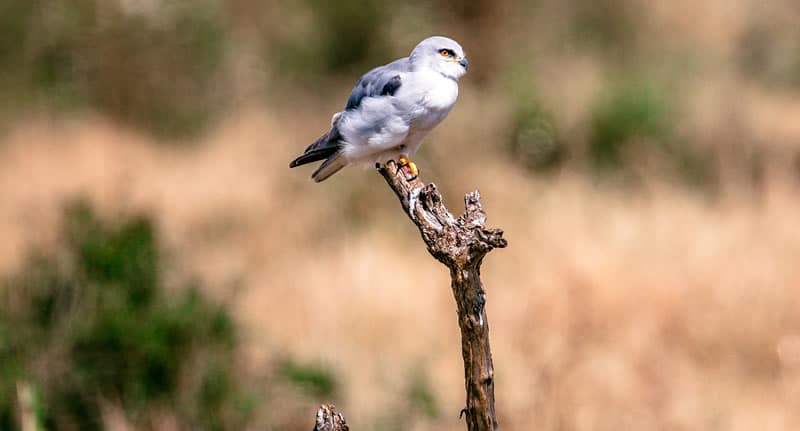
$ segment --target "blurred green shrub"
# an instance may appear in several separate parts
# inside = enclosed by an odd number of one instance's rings
[[[300,363],[292,360],[284,360],[278,369],[279,375],[286,381],[295,387],[308,395],[320,398],[329,398],[333,396],[337,390],[338,384],[333,373],[324,366],[317,364]]]
[[[21,59],[22,57],[20,48],[23,46],[28,35],[28,27],[31,21],[36,3],[35,1],[8,0],[0,3],[0,36],[0,63],[3,67],[0,70],[0,76],[5,81],[9,80],[9,75],[16,73],[21,66]]]
[[[376,0],[341,0],[334,2],[326,0],[307,0],[315,17],[316,27],[321,32],[319,52],[326,68],[336,71],[347,71],[355,65],[362,65],[373,56],[391,57],[385,53],[387,46],[383,30],[388,24],[388,16],[385,2]]]
[[[800,42],[796,37],[792,37],[791,30],[776,26],[772,21],[760,20],[754,20],[741,35],[737,45],[737,60],[740,71],[769,85],[787,87],[800,88]]]
[[[264,60],[268,62],[267,67],[276,69],[280,74],[280,80],[284,83],[298,77],[303,80],[303,86],[312,85],[315,91],[324,90],[329,83],[326,78],[337,75],[352,77],[352,73],[359,73],[382,62],[392,60],[394,56],[387,41],[390,15],[383,2],[376,0],[342,0],[334,2],[323,0],[306,0],[280,5],[284,12],[294,17],[309,17],[303,23],[292,28],[283,28],[275,34],[271,30],[262,36],[266,40],[269,51]],[[282,28],[286,23],[278,23]]]
[[[511,116],[510,134],[508,138],[510,154],[513,160],[521,164],[531,171],[540,172],[550,171],[560,166],[566,160],[567,149],[563,141],[559,138],[557,126],[555,120],[542,104],[533,85],[532,71],[521,69],[511,74],[507,84],[507,89],[512,102],[513,109]]]
[[[580,45],[601,53],[605,56],[611,55],[617,60],[622,60],[633,56],[636,42],[636,36],[642,12],[629,0],[599,0],[593,1],[571,0],[566,2],[570,17],[570,24],[571,38]]]
[[[19,109],[17,102],[40,102],[62,109],[91,108],[110,114],[121,121],[169,137],[187,136],[202,130],[217,112],[223,99],[217,80],[223,57],[225,36],[221,0],[209,0],[157,4],[157,9],[123,7],[120,3],[94,0],[68,0],[57,2],[41,0],[5,0],[0,7],[0,70],[0,90],[16,96],[5,100],[9,107]]]
[[[236,330],[232,319],[224,307],[209,302],[191,285],[167,295],[160,273],[162,266],[155,227],[146,217],[134,217],[111,223],[98,219],[87,203],[75,203],[66,210],[64,223],[65,249],[56,256],[35,256],[22,272],[3,281],[0,291],[0,429],[15,429],[15,385],[21,382],[30,385],[41,395],[42,417],[47,429],[102,429],[101,406],[104,402],[119,403],[129,420],[143,425],[166,406],[183,426],[189,429],[238,429],[245,424],[252,410],[248,396],[235,373]]]
[[[670,110],[665,94],[652,85],[636,83],[627,83],[610,87],[597,101],[592,111],[589,130],[589,157],[596,168],[622,168],[625,154],[634,143],[649,142],[664,146],[674,135],[671,125]]]
[[[598,99],[593,108],[589,126],[588,157],[596,172],[605,173],[633,173],[638,170],[639,174],[657,174],[647,170],[654,168],[662,170],[658,174],[672,174],[690,186],[713,186],[717,175],[712,154],[691,146],[686,140],[680,137],[675,125],[680,122],[680,118],[673,107],[674,103],[668,95],[666,88],[633,79],[622,84],[611,85]],[[657,161],[657,166],[647,165],[644,169],[635,166],[648,159]]]
[[[513,114],[510,143],[512,158],[531,170],[539,172],[551,170],[558,167],[565,160],[567,152],[565,147],[559,139],[554,120],[535,100],[530,100],[525,103],[517,105]]]
[[[401,387],[401,391],[397,392],[398,397],[394,398],[390,408],[383,409],[384,414],[376,419],[371,429],[389,431],[399,431],[419,428],[420,424],[425,423],[429,427],[436,427],[437,422],[441,417],[440,407],[427,372],[424,366],[417,366],[410,370],[406,376],[406,381]]]
[[[421,371],[417,371],[411,378],[411,381],[407,390],[407,397],[412,411],[420,413],[427,418],[432,419],[437,419],[440,415],[440,409],[434,392],[431,386],[429,377]]]

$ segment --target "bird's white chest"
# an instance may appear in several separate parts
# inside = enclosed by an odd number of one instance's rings
[[[450,110],[456,101],[458,94],[458,86],[456,82],[437,73],[429,73],[420,78],[425,80],[425,85],[419,86],[425,90],[422,95],[422,105],[432,110]]]
[[[413,85],[408,86],[413,89],[413,94],[409,94],[410,98],[415,101],[411,121],[415,126],[423,128],[431,128],[443,120],[455,104],[458,96],[458,86],[456,82],[441,75],[435,72],[429,73],[417,73],[413,78]]]

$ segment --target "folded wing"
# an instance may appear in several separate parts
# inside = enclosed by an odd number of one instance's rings
[[[367,98],[393,96],[402,85],[402,79],[401,74],[410,70],[408,58],[404,58],[374,69],[362,76],[351,92],[344,111],[351,111],[358,110],[363,100]],[[303,154],[292,161],[288,167],[292,168],[322,160],[324,160],[323,164],[312,174],[312,178],[318,182],[323,181],[345,166],[347,162],[340,152],[344,144],[343,138],[337,126],[342,115],[338,114],[334,118],[331,130],[319,138],[313,143],[307,147]]]

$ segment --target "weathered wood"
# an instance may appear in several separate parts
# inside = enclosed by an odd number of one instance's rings
[[[456,303],[462,340],[466,395],[466,406],[462,411],[469,431],[494,431],[498,429],[494,403],[494,375],[489,338],[489,327],[485,309],[486,297],[480,277],[480,266],[485,255],[495,248],[505,248],[507,244],[501,229],[489,229],[485,227],[486,215],[480,203],[480,195],[477,190],[465,196],[466,212],[457,218],[452,215],[443,204],[442,197],[434,184],[425,184],[417,177],[409,178],[406,171],[390,160],[385,166],[378,166],[378,170],[399,199],[403,209],[418,229],[429,253],[450,269],[451,286]],[[314,431],[330,431],[349,430],[342,415],[336,412],[333,405],[323,405],[318,412]]]
[[[337,412],[334,405],[323,404],[319,409],[316,416],[315,426],[312,431],[349,431],[349,427],[346,423],[342,414]]]
[[[450,269],[451,285],[457,306],[459,324],[462,338],[462,352],[465,372],[466,406],[463,411],[469,431],[493,431],[497,429],[494,401],[494,375],[489,338],[489,328],[485,308],[485,294],[480,277],[480,266],[485,255],[495,248],[505,248],[507,244],[501,229],[489,229],[485,227],[486,215],[480,203],[480,195],[477,190],[465,196],[466,212],[456,219],[444,206],[441,195],[434,184],[425,184],[418,178],[408,178],[406,171],[392,161],[377,169],[395,193],[406,213],[418,229],[429,253]]]

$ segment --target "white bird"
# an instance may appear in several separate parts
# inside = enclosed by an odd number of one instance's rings
[[[461,46],[455,40],[435,35],[424,40],[415,47],[409,56],[376,68],[363,75],[351,92],[344,110],[333,115],[330,130],[307,148],[304,153],[290,163],[290,168],[321,160],[325,160],[311,176],[317,182],[321,182],[349,164],[382,164],[389,160],[395,160],[408,169],[413,176],[417,176],[417,168],[408,158],[416,152],[425,136],[445,118],[455,104],[458,94],[458,79],[467,72],[468,62]]]

